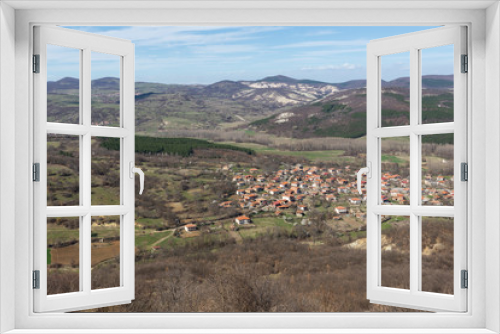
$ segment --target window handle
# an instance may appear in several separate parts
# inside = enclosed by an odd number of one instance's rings
[[[371,162],[368,162],[368,167],[361,168],[357,173],[357,187],[359,194],[362,194],[361,183],[362,175],[365,174],[366,174],[368,178],[371,178]]]
[[[139,174],[140,180],[140,189],[139,194],[142,195],[144,188],[144,173],[141,169],[137,168],[134,166],[134,162],[130,162],[129,164],[130,170],[130,178],[133,179],[134,179],[134,175],[135,173]]]

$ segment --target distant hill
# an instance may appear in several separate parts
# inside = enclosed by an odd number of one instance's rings
[[[300,83],[304,84],[317,85],[333,85],[330,83],[322,82],[313,80],[303,79],[300,80],[289,77],[282,75],[278,75],[276,76],[272,76],[266,77],[260,80],[254,81],[257,82],[266,82],[281,83],[296,84]]]
[[[358,125],[362,126],[362,114],[366,103],[365,92],[366,80],[355,80],[334,84],[304,79],[296,79],[281,75],[276,75],[253,81],[236,81],[226,80],[207,85],[183,85],[140,82],[136,82],[136,130],[144,134],[161,132],[170,129],[185,129],[189,130],[246,127],[259,131],[270,132],[276,131],[281,134],[302,137],[310,137],[328,135],[337,135],[350,137],[362,135],[365,131],[352,130],[353,127],[359,128],[353,118],[361,120]],[[79,84],[78,79],[68,77],[47,83],[48,95],[49,121],[77,122],[78,116],[78,104]],[[99,124],[117,124],[119,112],[119,78],[107,77],[92,81],[93,97],[92,96],[93,109],[92,122]],[[396,123],[401,122],[405,116],[401,115],[406,100],[405,93],[396,89],[408,89],[409,78],[399,78],[388,82],[382,82],[382,88],[396,90],[386,99],[393,104],[392,115],[386,121]],[[423,76],[423,88],[432,91],[446,90],[453,87],[453,76],[436,76]],[[284,112],[293,113],[293,117],[270,121]],[[448,104],[453,103],[448,100],[444,100]]]
[[[442,88],[453,88],[453,75],[427,75],[422,77],[422,88],[426,89],[431,88],[441,89]],[[398,87],[409,88],[410,84],[410,77],[402,77],[390,81],[386,81],[382,80],[382,88]],[[345,82],[332,84],[340,89],[347,89],[366,88],[366,80],[354,80]]]
[[[283,137],[300,138],[329,137],[357,138],[366,135],[366,88],[353,88],[351,89],[343,89],[319,101],[310,104],[287,109],[287,110],[250,123],[246,128],[256,132],[263,132]],[[399,85],[403,86],[404,80],[398,80],[382,89],[382,126],[409,125],[409,89],[404,87],[398,87]],[[427,88],[423,91],[422,116],[425,122],[444,122],[453,120],[453,94],[446,88]]]
[[[70,77],[66,77],[56,81],[49,81],[47,84],[47,89],[48,93],[53,93],[59,90],[71,90],[78,89],[79,87],[79,79]]]

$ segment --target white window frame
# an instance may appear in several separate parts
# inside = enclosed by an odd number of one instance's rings
[[[461,163],[467,163],[467,128],[466,124],[467,106],[467,73],[461,73],[461,56],[467,54],[466,26],[449,26],[374,40],[367,45],[367,163],[371,168],[367,184],[367,297],[373,303],[398,306],[412,305],[415,309],[464,312],[467,308],[467,290],[461,287],[461,270],[467,270],[467,184],[474,181],[471,177],[469,182],[461,181]],[[422,50],[453,44],[453,56],[451,60],[454,76],[454,120],[450,122],[423,124],[421,107],[422,95],[421,82]],[[454,245],[453,294],[449,295],[422,291],[422,244],[422,217],[452,217],[454,229],[453,234]],[[454,133],[454,206],[428,206],[422,204],[422,178],[421,135]],[[409,290],[382,286],[381,227],[381,215],[409,216],[409,261]],[[382,57],[398,53],[409,52],[410,86],[409,91],[410,95],[409,124],[402,126],[382,126],[382,76]],[[406,136],[409,140],[410,156],[410,205],[382,205],[381,169],[382,139]]]
[[[39,163],[40,173],[39,181],[33,184],[34,213],[33,217],[34,243],[34,270],[39,270],[39,289],[34,290],[34,312],[71,311],[128,303],[134,299],[135,283],[135,238],[135,204],[134,179],[130,177],[135,161],[135,123],[134,46],[130,41],[52,26],[34,26],[34,53],[39,55],[39,73],[33,74],[34,94],[34,162]],[[47,44],[78,50],[80,56],[79,95],[80,99],[79,120],[78,124],[47,122]],[[79,291],[75,292],[47,295],[47,220],[51,217],[77,217],[79,221]],[[47,134],[57,134],[79,136],[79,196],[80,202],[78,206],[47,206]],[[120,286],[91,290],[91,232],[92,216],[120,216]],[[119,126],[113,127],[92,125],[91,114],[91,69],[93,52],[114,55],[119,62],[120,88]],[[91,139],[97,136],[120,139],[120,157],[119,161],[120,179],[120,205],[91,205]]]
[[[84,328],[93,333],[99,333],[114,329],[118,332],[139,333],[148,328],[167,333],[181,332],[180,328],[190,328],[192,332],[242,332],[246,328],[256,332],[287,332],[414,333],[417,327],[421,333],[491,333],[500,331],[500,297],[499,276],[500,230],[497,223],[500,217],[498,166],[500,162],[499,97],[500,12],[496,1],[482,2],[467,1],[459,2],[436,1],[432,2],[404,1],[397,2],[371,1],[369,7],[365,1],[338,1],[330,3],[311,1],[251,3],[225,4],[216,1],[181,4],[175,1],[163,3],[144,1],[142,5],[132,2],[118,4],[136,9],[112,9],[117,3],[103,1],[95,2],[26,2],[8,1],[1,4],[0,29],[1,109],[0,137],[1,227],[0,267],[2,271],[0,282],[2,331],[16,329],[14,333],[33,333],[40,329],[69,333]],[[34,314],[30,284],[32,261],[30,255],[32,241],[32,203],[30,197],[32,186],[30,179],[32,148],[32,113],[30,63],[32,39],[31,33],[33,24],[90,25],[306,25],[402,25],[414,25],[466,24],[469,28],[470,86],[468,131],[472,134],[468,143],[470,155],[470,176],[475,182],[469,186],[469,214],[471,242],[468,246],[470,279],[468,292],[469,308],[468,313],[404,314],[318,314],[104,314]],[[10,193],[3,185],[15,186],[15,212],[9,211],[7,198]],[[15,127],[15,149],[10,149],[11,142],[5,143],[14,132],[7,129],[5,124]],[[8,85],[15,79],[15,98],[7,96],[14,88]],[[15,169],[15,183],[4,173]],[[15,227],[5,220],[15,216]],[[10,6],[27,8],[15,12]],[[8,115],[4,108],[15,107],[15,115],[10,108]],[[485,201],[490,205],[487,217]],[[486,182],[486,172],[492,173]],[[39,10],[45,6],[53,10]],[[11,256],[11,249],[15,249],[15,256]],[[103,10],[107,5],[111,10]]]

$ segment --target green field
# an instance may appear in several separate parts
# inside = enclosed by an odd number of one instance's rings
[[[135,246],[139,248],[145,248],[152,247],[153,244],[159,240],[166,237],[170,236],[173,232],[171,231],[165,231],[159,232],[148,230],[150,231],[144,231],[144,234],[142,233],[143,231],[136,231],[135,242]]]
[[[283,151],[279,150],[263,145],[252,143],[246,143],[224,142],[224,144],[229,144],[235,146],[243,147],[251,149],[258,153],[265,154],[273,154],[277,155],[286,156],[301,157],[309,160],[312,162],[328,162],[334,160],[338,162],[349,162],[355,159],[352,157],[342,156],[345,152],[341,150],[310,151]]]
[[[293,225],[292,221],[289,223],[284,221],[283,218],[275,217],[264,217],[260,218],[252,218],[252,221],[255,227],[243,227],[238,231],[242,238],[254,238],[263,233],[267,231],[267,229],[274,227],[281,227],[288,231],[286,232],[291,232]]]
[[[391,155],[382,155],[382,162],[389,162],[401,164],[399,163],[405,163],[406,161],[399,157]]]

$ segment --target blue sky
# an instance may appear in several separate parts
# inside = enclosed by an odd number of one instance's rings
[[[334,83],[366,78],[366,45],[370,40],[428,29],[432,27],[329,27],[321,26],[309,27],[263,26],[258,27],[176,26],[157,27],[151,26],[133,27],[67,27],[74,29],[131,40],[136,46],[136,81],[187,84],[208,84],[222,80],[256,80],[265,77],[279,74],[301,79],[310,79]],[[66,76],[77,76],[78,70],[77,57],[64,52],[56,52],[54,47],[51,54],[53,61],[49,63],[49,80],[57,80]],[[427,52],[423,74],[452,74],[452,66],[451,59],[453,47],[449,46]],[[382,75],[384,80],[391,80],[403,76],[408,76],[408,58],[402,55],[388,57],[383,63]],[[92,77],[115,76],[117,69],[116,60],[96,54],[93,63]]]

